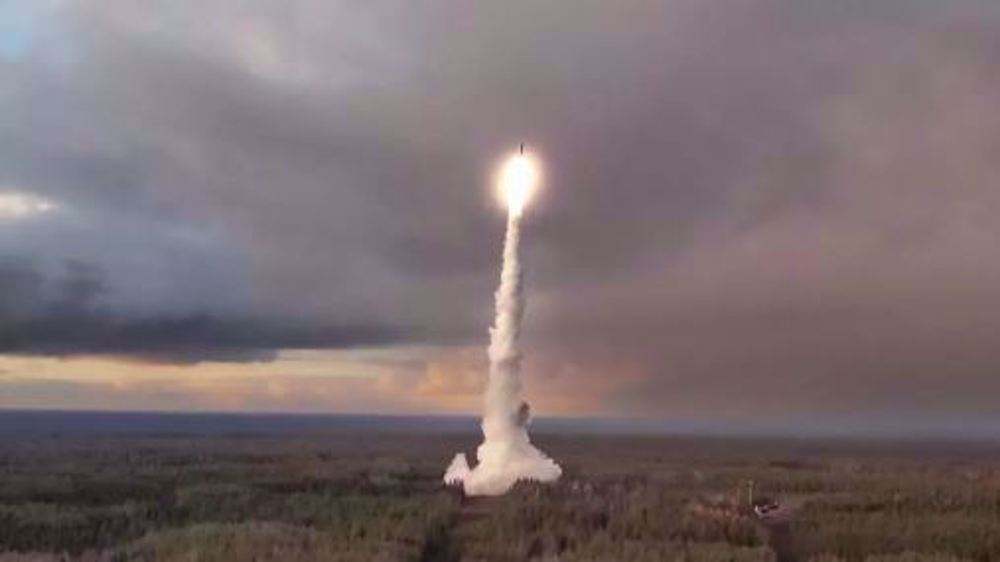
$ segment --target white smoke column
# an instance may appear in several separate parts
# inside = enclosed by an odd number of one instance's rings
[[[531,444],[527,431],[530,414],[528,406],[521,398],[521,353],[519,345],[520,327],[525,308],[519,252],[521,218],[531,187],[524,176],[515,170],[513,181],[504,187],[508,206],[508,217],[500,285],[496,293],[496,314],[488,352],[490,365],[488,385],[485,394],[482,428],[484,440],[477,450],[478,465],[471,470],[463,452],[455,456],[444,477],[447,484],[462,484],[467,495],[499,495],[505,493],[519,480],[554,481],[561,475],[561,467]],[[524,166],[530,165],[530,161],[524,160]]]

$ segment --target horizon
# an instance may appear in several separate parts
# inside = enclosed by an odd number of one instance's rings
[[[72,410],[39,408],[35,409],[0,409],[0,419],[7,424],[0,427],[0,435],[22,437],[52,435],[137,436],[234,435],[286,435],[334,432],[346,430],[385,431],[392,433],[457,433],[473,435],[479,432],[480,418],[478,414],[398,413],[366,413],[247,411]],[[727,439],[786,439],[817,442],[836,441],[993,443],[997,442],[1000,427],[988,425],[980,426],[971,431],[967,428],[918,427],[902,425],[831,424],[829,420],[790,420],[783,423],[747,425],[707,418],[698,420],[578,416],[542,416],[533,420],[531,432],[540,434]],[[219,423],[224,421],[285,422],[271,427],[265,423]],[[128,422],[146,422],[125,426],[119,424]]]

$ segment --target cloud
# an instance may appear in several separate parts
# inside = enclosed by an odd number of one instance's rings
[[[400,335],[387,328],[378,326],[289,323],[233,315],[222,317],[201,313],[160,314],[152,317],[132,316],[106,307],[101,303],[107,287],[101,270],[87,263],[72,261],[64,263],[61,275],[55,279],[45,279],[26,262],[0,263],[0,353],[70,356],[80,354],[103,354],[129,356],[155,361],[190,363],[210,360],[257,361],[273,359],[281,348],[345,348],[376,344],[388,344],[399,340]]]
[[[1000,143],[1000,124],[985,108],[1000,86],[994,76],[997,63],[978,49],[977,42],[945,46],[924,38],[894,53],[894,66],[866,65],[859,70],[851,89],[827,98],[811,116],[811,140],[821,147],[822,165],[808,175],[814,184],[799,194],[785,179],[801,177],[781,168],[802,164],[791,157],[764,160],[745,194],[703,220],[682,252],[671,252],[637,284],[624,281],[618,290],[587,293],[590,307],[576,311],[571,304],[551,313],[564,321],[553,333],[577,330],[592,364],[612,369],[625,367],[647,372],[634,384],[624,384],[608,402],[623,411],[632,408],[694,416],[706,414],[778,419],[829,414],[915,421],[990,417],[996,355],[990,338],[1000,317],[995,291],[1000,269],[987,255],[998,233],[994,220],[1000,201],[992,184],[999,171],[993,154]],[[911,39],[881,37],[883,41],[908,43]],[[572,343],[564,353],[579,352],[580,346]],[[719,391],[735,385],[739,393]]]
[[[475,4],[447,1],[348,8],[340,3],[173,2],[152,8],[121,0],[61,4],[35,22],[34,40],[14,59],[1,59],[0,148],[0,183],[55,203],[61,212],[0,224],[0,348],[6,352],[252,360],[272,358],[279,348],[440,343],[465,347],[485,339],[503,224],[488,183],[496,158],[523,141],[541,153],[547,181],[530,216],[525,237],[530,291],[527,335],[540,366],[528,380],[573,394],[554,409],[608,413],[773,415],[818,413],[945,417],[988,415],[995,324],[996,154],[1000,128],[995,116],[1000,15],[994,2],[801,2],[761,0],[735,5],[701,1],[538,3]],[[444,361],[416,386],[433,393],[459,387],[453,405],[465,404],[475,378],[465,366]]]
[[[0,357],[0,366],[10,373],[0,383],[6,408],[77,408],[110,409],[199,410],[297,412],[369,412],[373,409],[385,411],[417,412],[449,407],[448,401],[434,393],[416,392],[422,381],[424,365],[431,357],[448,356],[448,349],[401,347],[392,350],[371,348],[346,350],[283,351],[267,362],[240,364],[206,360],[195,365],[180,365],[173,363],[147,363],[137,366],[129,361],[91,356],[65,360],[41,357]],[[377,357],[394,364],[378,366]]]

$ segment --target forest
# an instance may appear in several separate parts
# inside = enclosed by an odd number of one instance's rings
[[[554,485],[518,484],[510,494],[495,499],[467,498],[440,483],[442,471],[455,450],[474,451],[476,435],[364,431],[333,431],[283,436],[239,435],[6,438],[0,441],[0,562],[109,561],[620,561],[850,561],[907,562],[1000,560],[1000,451],[990,444],[658,436],[539,435],[535,440],[564,465],[564,476]],[[774,517],[761,516],[751,506],[766,497],[779,506]]]

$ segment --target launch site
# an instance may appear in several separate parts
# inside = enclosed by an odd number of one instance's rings
[[[13,0],[0,3],[0,562],[1000,562],[1000,115],[1000,4],[993,0],[723,0],[327,2],[316,0]]]

